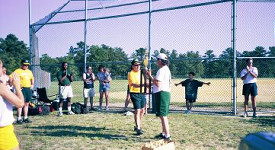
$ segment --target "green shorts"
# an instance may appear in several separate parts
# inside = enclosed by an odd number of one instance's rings
[[[169,112],[170,98],[170,92],[162,91],[155,93],[156,109],[156,116],[167,116]]]
[[[25,102],[30,102],[32,99],[32,92],[30,88],[24,88],[26,87],[22,88],[22,92],[24,97]]]
[[[130,93],[130,97],[132,101],[134,108],[135,109],[140,109],[145,107],[146,100],[145,95],[146,94],[136,93]]]

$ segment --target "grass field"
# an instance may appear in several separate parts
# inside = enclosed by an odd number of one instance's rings
[[[139,149],[147,142],[157,140],[153,137],[161,132],[160,120],[153,115],[154,114],[145,115],[143,123],[143,130],[146,132],[140,137],[135,137],[133,129],[134,123],[133,116],[124,116],[118,113],[104,112],[95,112],[88,114],[57,117],[55,113],[45,116],[34,116],[30,118],[35,122],[31,124],[15,125],[15,131],[23,149],[27,150],[31,149],[40,150],[73,150],[77,149],[112,150],[118,150],[123,149],[134,150]],[[261,131],[275,132],[275,116],[265,117],[259,117],[256,119],[244,119],[239,117],[227,116],[220,116],[198,115],[195,114],[187,115],[180,113],[174,113],[169,115],[170,127],[172,137],[175,142],[176,148],[178,150],[196,150],[201,149],[218,150],[237,149],[240,141],[246,134]]]
[[[201,79],[202,81],[207,82],[211,82],[210,86],[205,85],[198,90],[198,95],[197,106],[202,105],[206,105],[206,103],[209,107],[222,106],[226,106],[231,107],[233,102],[232,101],[232,79]],[[265,106],[270,107],[275,109],[275,88],[272,87],[275,85],[275,79],[259,78],[257,83],[258,85],[258,91],[259,95],[257,96],[257,100],[258,106]],[[110,105],[116,105],[120,104],[122,106],[124,102],[126,94],[127,86],[127,80],[114,80],[111,82],[110,99]],[[184,94],[185,96],[184,88],[180,86],[176,87],[174,83],[179,83],[183,79],[173,79],[173,83],[171,92],[171,101],[173,105],[183,106],[185,105]],[[73,102],[83,102],[82,91],[83,84],[80,80],[72,83],[72,86],[74,91],[74,95]],[[242,89],[242,81],[238,79],[237,84],[237,98],[238,106],[241,107],[243,102]],[[48,90],[48,95],[56,94],[58,90],[57,82],[52,82],[52,86]],[[97,107],[99,98],[98,87],[98,82],[96,82],[95,87],[97,94],[95,98],[95,104]]]

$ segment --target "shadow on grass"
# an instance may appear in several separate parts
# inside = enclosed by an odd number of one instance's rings
[[[269,126],[273,127],[271,126],[275,127],[275,117],[273,116],[259,116],[255,119],[253,119],[249,120],[250,123],[254,123],[259,124],[262,126],[267,126],[271,127]]]
[[[65,137],[79,137],[98,138],[113,139],[117,139],[126,140],[127,138],[126,136],[122,135],[113,134],[103,133],[98,133],[101,132],[107,132],[110,130],[103,128],[90,127],[76,126],[56,126],[51,125],[47,126],[31,127],[29,128],[35,129],[39,129],[35,131],[32,131],[32,135],[43,136]],[[87,131],[85,132],[82,131]]]

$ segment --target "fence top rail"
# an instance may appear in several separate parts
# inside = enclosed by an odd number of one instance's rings
[[[237,57],[237,59],[250,59],[248,58],[257,59],[275,59],[275,57]]]

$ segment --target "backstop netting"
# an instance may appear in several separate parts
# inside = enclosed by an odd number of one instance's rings
[[[169,67],[172,73],[173,82],[171,94],[171,111],[185,111],[185,92],[184,87],[173,85],[186,79],[190,71],[195,72],[198,80],[205,82],[211,82],[210,86],[204,85],[198,89],[198,98],[194,108],[194,112],[213,113],[231,113],[233,108],[232,85],[233,64],[232,35],[232,26],[231,22],[232,16],[232,2],[228,0],[221,0],[213,1],[209,0],[189,1],[167,0],[153,0],[152,7],[151,40],[152,68],[154,74],[157,69],[155,58],[158,52],[165,52],[169,57],[170,63]],[[110,93],[110,109],[123,109],[127,88],[127,73],[130,69],[130,61],[135,57],[140,58],[138,50],[144,49],[148,50],[148,31],[149,27],[148,20],[148,1],[134,0],[130,2],[121,0],[122,1],[88,1],[87,20],[87,34],[86,38],[87,52],[87,65],[92,65],[94,73],[97,73],[97,67],[101,64],[111,69],[112,79]],[[73,101],[83,102],[83,85],[81,79],[84,68],[84,47],[79,43],[84,41],[85,1],[71,0],[46,17],[32,25],[33,37],[37,36],[39,40],[38,46],[33,46],[33,51],[40,53],[34,59],[40,58],[41,63],[35,61],[34,65],[50,73],[44,77],[40,74],[36,76],[36,80],[46,81],[40,86],[47,86],[49,95],[58,93],[58,86],[56,78],[56,74],[60,67],[62,61],[67,61],[71,69],[75,71],[75,80],[72,84],[74,92]],[[237,70],[237,100],[238,112],[242,111],[243,98],[241,94],[242,88],[242,82],[239,77],[240,69],[244,67],[241,58],[249,56],[244,51],[253,52],[257,46],[261,46],[266,50],[266,54],[257,57],[268,57],[269,47],[274,47],[274,13],[275,3],[239,3],[237,7],[237,49],[238,53]],[[274,81],[274,72],[260,69],[258,81],[259,91],[258,101],[262,110],[274,111],[274,105],[275,93],[274,89],[270,87]],[[260,58],[254,61],[256,67],[261,68],[263,64],[258,64],[257,61],[274,61],[274,59]],[[266,27],[273,27],[269,30],[261,30],[262,26],[256,25],[255,21],[264,23]],[[113,52],[120,53],[121,49],[128,57],[113,54]],[[93,105],[98,106],[98,92]],[[94,87],[98,90],[98,80]],[[51,84],[48,83],[49,75],[51,79]],[[254,14],[251,21],[251,10]],[[270,16],[267,20],[263,15]],[[257,56],[252,53],[249,57]],[[38,42],[33,40],[33,45]]]

